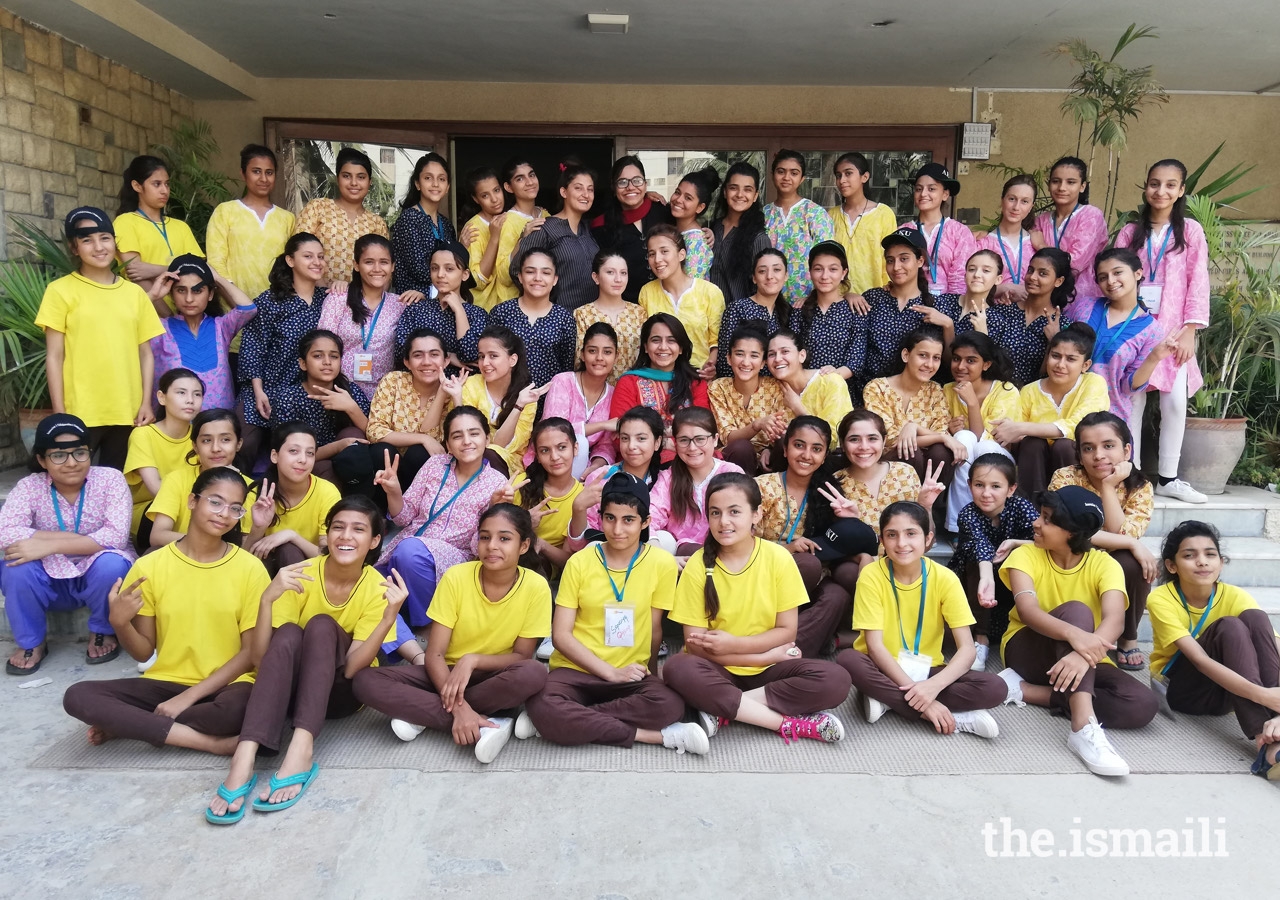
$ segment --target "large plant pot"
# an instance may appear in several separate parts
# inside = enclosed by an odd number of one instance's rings
[[[27,454],[31,454],[36,428],[41,420],[52,413],[52,409],[23,409],[19,410],[20,431],[23,445]]]
[[[1178,476],[1205,494],[1222,494],[1230,476],[1241,457],[1245,447],[1247,418],[1212,419],[1189,417],[1187,421]]]

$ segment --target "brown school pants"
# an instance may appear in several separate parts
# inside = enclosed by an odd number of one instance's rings
[[[969,561],[966,565],[962,580],[970,609],[976,621],[972,629],[975,636],[979,635],[990,638],[993,646],[1006,629],[1009,611],[1014,605],[1012,593],[999,576],[1000,564],[993,564],[996,606],[988,608],[978,603],[977,596],[981,573],[977,562]],[[996,622],[1002,623],[997,627],[993,628]]]
[[[1053,691],[1050,708],[1066,716],[1070,715],[1069,699],[1072,693],[1080,692],[1092,695],[1095,715],[1101,725],[1110,728],[1129,729],[1142,727],[1150,723],[1158,711],[1158,701],[1148,687],[1114,666],[1105,663],[1088,670],[1074,691],[1065,692]],[[1011,638],[1005,648],[1004,662],[1025,681],[1034,685],[1049,686],[1048,672],[1058,660],[1072,651],[1070,644],[1044,636],[1025,626]],[[1069,601],[1054,609],[1049,615],[1089,632],[1094,630],[1093,614],[1083,602]]]
[[[679,720],[685,712],[685,700],[655,676],[649,675],[639,681],[618,683],[605,681],[597,676],[568,667],[560,667],[550,673],[542,690],[528,699],[526,708],[530,718],[542,737],[556,744],[574,746],[592,743],[625,747],[633,745],[637,729],[659,730]]]
[[[729,719],[736,719],[743,692],[764,687],[767,707],[785,716],[809,715],[839,706],[848,697],[851,681],[847,672],[835,663],[818,659],[799,658],[777,663],[755,675],[736,675],[713,661],[681,652],[667,659],[662,673],[664,682],[695,709]]]
[[[145,741],[157,747],[163,746],[174,723],[183,724],[202,734],[218,737],[237,735],[240,731],[252,687],[250,683],[233,683],[195,703],[174,719],[155,713],[155,707],[185,691],[188,685],[146,678],[129,678],[116,680],[79,682],[70,686],[64,694],[63,705],[68,714],[117,738]]]
[[[1280,684],[1280,655],[1268,616],[1261,609],[1249,609],[1237,616],[1226,616],[1209,625],[1197,640],[1208,656],[1254,684],[1273,688]],[[1184,656],[1180,655],[1169,672],[1167,699],[1172,710],[1192,715],[1221,715],[1233,708],[1245,737],[1252,739],[1262,732],[1264,723],[1276,714],[1270,709],[1231,694],[1202,673]]]
[[[326,719],[344,718],[360,708],[351,691],[352,682],[345,677],[344,666],[351,639],[329,615],[317,615],[304,628],[289,622],[276,629],[258,670],[240,733],[241,741],[252,741],[269,750],[278,751],[281,747],[286,720],[291,715],[294,727],[318,737]]]
[[[846,649],[837,656],[836,662],[849,672],[853,686],[865,695],[883,703],[899,715],[912,720],[923,718],[905,699],[905,692],[878,668],[870,656],[855,649]],[[996,708],[1006,699],[1008,688],[1004,681],[996,675],[984,672],[966,671],[954,682],[939,693],[937,699],[953,713]],[[939,665],[930,669],[931,676],[943,669]]]
[[[423,666],[399,666],[366,670],[358,673],[354,682],[355,695],[362,703],[390,717],[438,731],[451,732],[453,725],[453,715],[445,710],[435,687]],[[498,671],[474,672],[464,693],[465,701],[478,713],[486,716],[515,709],[540,690],[548,679],[545,664],[535,660],[522,660]]]
[[[1037,493],[1045,491],[1054,472],[1059,468],[1077,464],[1076,441],[1066,438],[1056,438],[1051,446],[1046,438],[1026,437],[1021,440],[1014,454],[1017,464],[1018,482],[1017,491],[1033,501]]]
[[[1120,564],[1124,574],[1128,604],[1125,614],[1125,624],[1121,639],[1137,641],[1139,625],[1144,615],[1151,586],[1143,574],[1142,567],[1131,551],[1125,550],[1108,551],[1113,559]]]
[[[739,439],[728,442],[723,449],[721,454],[723,459],[737,465],[750,477],[755,477],[767,471],[782,471],[786,468],[784,456],[785,442],[780,438],[770,445],[770,464],[768,469],[760,465],[759,453],[753,443],[746,439]]]

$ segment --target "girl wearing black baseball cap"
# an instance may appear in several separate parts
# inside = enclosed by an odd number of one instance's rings
[[[926,238],[929,263],[928,276],[930,293],[938,294],[945,293],[962,294],[965,288],[964,267],[969,257],[977,248],[976,241],[968,226],[946,215],[943,209],[960,193],[960,185],[941,163],[930,162],[917,170],[913,177],[913,201],[917,210],[917,217],[903,226],[919,231]]]

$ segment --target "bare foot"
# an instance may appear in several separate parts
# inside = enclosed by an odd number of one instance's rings
[[[253,774],[253,766],[256,753],[256,745],[247,747],[245,752],[235,753],[236,748],[232,748],[232,758],[230,767],[227,775],[223,782],[228,790],[235,790],[248,782]],[[216,816],[224,816],[229,812],[236,812],[241,808],[247,798],[243,797],[229,804],[216,793],[209,804],[210,811]]]
[[[108,655],[116,650],[119,644],[113,635],[100,635],[92,636],[88,646],[87,655],[91,658],[95,659]],[[96,637],[101,637],[102,641],[100,645],[96,642]]]
[[[298,729],[294,734],[284,758],[276,773],[277,778],[282,779],[309,771],[313,761],[313,737],[304,730]],[[261,798],[273,804],[285,802],[297,796],[303,788],[299,783],[270,792],[264,791]]]
[[[214,755],[229,756],[233,755],[235,750],[239,743],[238,735],[220,738],[213,738],[213,742],[208,751]]]
[[[8,660],[9,664],[19,669],[27,670],[35,668],[48,655],[47,644],[28,650],[19,647]]]
[[[87,738],[90,744],[97,746],[104,744],[109,741],[114,739],[114,735],[110,734],[98,726],[91,726],[87,733]]]

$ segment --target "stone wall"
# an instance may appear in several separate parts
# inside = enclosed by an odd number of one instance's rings
[[[164,140],[165,131],[175,119],[192,116],[192,100],[132,71],[0,8],[0,168],[4,173],[0,191],[0,259],[8,258],[9,213],[32,218],[52,234],[60,234],[63,216],[78,205],[100,206],[114,215],[122,172],[132,158]]]

